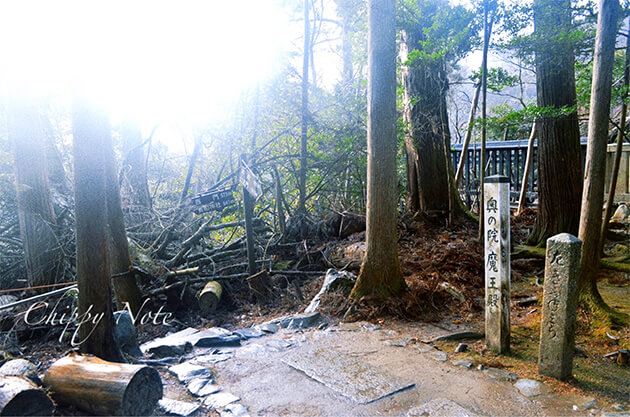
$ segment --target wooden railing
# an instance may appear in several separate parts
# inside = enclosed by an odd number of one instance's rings
[[[487,166],[486,175],[493,175],[500,174],[510,178],[511,200],[513,204],[517,203],[521,189],[523,174],[527,153],[527,140],[512,141],[488,142],[486,146],[486,156]],[[479,172],[480,144],[471,144],[467,152],[462,178],[459,189],[461,196],[468,208],[476,207],[479,191]],[[615,195],[615,202],[623,201],[630,202],[630,144],[624,144]],[[537,142],[535,142],[532,168],[530,172],[527,193],[528,205],[536,205],[538,196],[538,161]],[[606,176],[606,193],[608,193],[616,145],[609,143],[607,151]],[[461,145],[453,145],[450,150],[454,168],[458,165],[461,153]],[[586,138],[582,138],[582,169],[584,165],[586,147]]]

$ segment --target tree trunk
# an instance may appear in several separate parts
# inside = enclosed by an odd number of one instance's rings
[[[448,86],[447,73],[441,60],[429,62],[415,62],[408,66],[403,67],[402,74],[403,79],[405,108],[404,119],[408,127],[408,134],[405,138],[405,146],[407,157],[407,206],[412,211],[422,211],[434,217],[445,219],[449,216],[449,196],[454,196],[455,217],[461,216],[466,212],[454,186],[454,181],[449,181],[449,176],[454,176],[451,160],[444,157],[445,147],[450,153],[450,137],[446,101]],[[419,48],[419,42],[423,40],[423,27],[413,31],[402,31],[403,45],[409,53]]]
[[[533,162],[534,143],[536,136],[536,128],[537,124],[536,120],[534,120],[528,141],[527,153],[521,185],[521,190],[519,198],[518,208],[516,214],[517,216],[524,210],[526,201],[527,191],[529,180],[529,175]]]
[[[121,126],[120,133],[123,144],[123,152],[124,156],[121,170],[122,184],[122,193],[125,198],[129,199],[129,204],[146,209],[151,209],[152,205],[151,197],[149,191],[147,179],[146,155],[140,128],[134,123],[130,121],[126,121]]]
[[[493,22],[493,18],[488,22],[489,9],[487,0],[484,3],[484,11],[483,24],[484,38],[482,58],[481,79],[481,91],[482,95],[481,114],[482,123],[481,132],[480,162],[479,173],[480,176],[479,181],[480,186],[479,197],[479,209],[478,238],[481,244],[484,240],[483,235],[485,225],[484,221],[485,213],[482,206],[485,199],[485,178],[487,169],[485,160],[486,156],[487,124],[487,84],[488,62],[488,53],[492,30]]]
[[[198,156],[201,146],[201,139],[196,137],[194,146],[192,155],[191,155],[183,189],[180,198],[179,204],[182,205],[188,194],[192,177]]]
[[[622,96],[622,105],[618,131],[615,155],[606,207],[604,215],[600,240],[600,245],[603,247],[608,226],[611,217],[618,177],[621,158],[622,154],[627,112],[627,107],[628,89],[630,85],[630,22],[628,30],[629,35],[626,38],[626,44],[624,70],[623,84],[624,88]]]
[[[457,169],[455,179],[455,187],[458,188],[462,177],[465,163],[470,142],[472,135],[474,123],[474,119],[478,102],[479,95],[481,88],[481,82],[476,87],[474,93],[470,111],[466,133],[462,147],[460,158]]]
[[[132,270],[132,265],[122,209],[118,182],[117,180],[115,159],[112,141],[110,135],[103,135],[104,144],[102,144],[104,151],[106,183],[107,216],[109,228],[108,252],[109,258],[109,272],[112,277],[112,283],[115,291],[118,310],[125,309],[125,302],[129,305],[133,314],[137,313],[142,303],[141,294],[136,282],[135,276]]]
[[[527,242],[530,246],[544,246],[548,237],[564,232],[576,234],[578,230],[582,184],[580,136],[576,110],[569,114],[557,116],[553,115],[541,117],[538,124],[539,186],[539,206],[535,226]],[[573,46],[569,34],[571,30],[571,6],[569,0],[535,0],[534,5],[534,17],[535,31],[541,38],[536,45],[537,101],[538,106],[560,109],[564,106],[571,107],[576,105],[576,97]]]
[[[7,104],[8,134],[14,150],[14,164],[20,234],[24,250],[29,285],[34,286],[55,283],[63,277],[62,261],[63,254],[55,233],[56,221],[50,193],[43,135],[39,121],[40,117],[37,98],[26,94],[13,92]]]
[[[301,126],[300,155],[300,163],[298,187],[299,196],[298,197],[298,204],[297,215],[306,216],[306,184],[308,157],[307,143],[308,135],[308,110],[309,76],[309,53],[311,49],[310,20],[309,16],[310,0],[304,0],[303,4],[304,8],[304,41],[303,56],[302,83],[301,87],[302,91],[301,102]],[[305,225],[307,223],[301,222]]]
[[[85,97],[75,93],[73,100],[73,136],[75,187],[76,249],[76,273],[79,292],[78,301],[78,314],[86,321],[79,326],[78,337],[73,340],[74,345],[78,343],[82,352],[96,355],[107,360],[122,361],[123,357],[115,339],[108,248],[106,174],[106,159],[103,145],[109,141],[110,129],[109,122],[102,109],[98,108]],[[86,320],[95,317],[99,320]]]
[[[45,374],[44,382],[51,388],[53,398],[60,403],[69,404],[95,415],[150,416],[158,401],[162,398],[163,392],[162,382],[159,373],[153,368],[142,365],[123,364],[107,362],[95,357],[72,354],[56,361]]]
[[[55,408],[53,403],[44,391],[29,380],[18,376],[4,376],[0,378],[0,416],[52,416]]]
[[[600,237],[605,176],[605,164],[610,108],[615,42],[619,4],[618,0],[599,0],[599,13],[595,46],[588,132],[588,140],[584,187],[579,228],[579,238],[583,240],[578,286],[582,303],[593,309],[601,309],[610,313],[613,320],[622,316],[605,304],[597,288],[597,276],[600,254]]]
[[[405,287],[398,257],[397,228],[397,204],[398,200],[396,162],[396,123],[397,119],[396,106],[396,65],[395,0],[368,0],[368,106],[367,113],[368,179],[366,252],[359,276],[350,296],[357,298],[367,295],[377,295],[387,296],[399,294]]]

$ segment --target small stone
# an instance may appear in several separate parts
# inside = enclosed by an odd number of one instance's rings
[[[239,398],[230,393],[221,392],[208,396],[204,402],[205,405],[214,409],[220,409],[226,407],[226,406],[239,400]]]
[[[275,333],[279,330],[279,326],[275,323],[270,322],[266,322],[256,326],[255,327],[261,330],[266,333]]]
[[[194,336],[196,340],[191,341],[195,347],[203,347],[207,348],[210,347],[239,346],[240,344],[241,338],[237,335],[225,329],[217,327],[215,327],[197,333]]]
[[[193,336],[200,332],[193,328],[188,328],[161,338],[155,339],[140,346],[141,351],[146,355],[150,354],[159,357],[181,356],[192,349],[193,342],[191,342],[191,339],[196,342],[196,338]]]
[[[222,389],[217,385],[215,385],[213,379],[209,378],[194,378],[187,383],[187,388],[193,395],[197,396],[202,397],[219,392]]]
[[[494,379],[507,381],[512,382],[516,381],[519,378],[516,374],[508,372],[502,369],[491,367],[483,371],[487,376]]]
[[[248,339],[261,337],[265,335],[265,332],[261,329],[254,327],[249,327],[251,328],[240,329],[235,331],[234,334],[238,335],[242,340],[246,340]]]
[[[625,204],[620,204],[616,210],[615,211],[611,219],[611,222],[623,223],[627,222],[627,220],[630,216],[630,208]]]
[[[280,351],[292,346],[292,343],[288,342],[284,340],[275,340],[267,343],[266,346],[271,349],[276,351]]]
[[[468,347],[468,345],[464,343],[460,343],[455,350],[456,353],[462,353],[467,351]]]
[[[436,351],[433,351],[429,352],[431,359],[432,359],[439,362],[446,362],[448,359],[448,357],[446,353],[445,352],[434,350]]]
[[[515,387],[519,390],[521,394],[528,398],[535,397],[541,395],[546,394],[549,390],[545,385],[538,381],[529,379],[520,379],[515,383]]]
[[[196,403],[185,402],[164,398],[158,401],[158,407],[168,414],[181,416],[185,417],[188,416],[196,411],[200,408],[200,404]]]
[[[479,364],[476,369],[479,371],[483,371],[487,368],[482,364]]]
[[[38,375],[38,371],[37,366],[30,362],[24,359],[14,359],[6,362],[0,367],[0,375],[7,376],[18,376],[26,378],[30,380],[36,384],[41,386],[42,382]]]
[[[228,405],[224,409],[220,411],[220,417],[249,417],[248,409],[241,404],[233,403]]]
[[[197,356],[194,357],[189,361],[195,364],[212,364],[222,362],[232,358],[233,354],[230,353],[219,352],[215,353]]]
[[[465,360],[458,360],[453,362],[453,365],[458,366],[460,366],[468,369],[472,369],[474,366],[472,362]]]
[[[406,339],[408,340],[386,340],[384,343],[389,346],[396,347],[405,347],[409,345],[412,341],[411,339]]]
[[[195,365],[190,362],[186,362],[171,367],[167,369],[178,378],[181,382],[185,383],[193,379],[198,378],[212,378],[212,374],[211,370],[203,366]]]
[[[422,343],[424,344],[420,344],[416,345],[416,347],[419,353],[426,353],[437,350],[433,346],[426,344]]]
[[[573,408],[574,413],[575,412],[579,411],[579,407],[577,405],[573,405],[572,410]]]

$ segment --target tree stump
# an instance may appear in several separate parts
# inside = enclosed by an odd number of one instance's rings
[[[162,398],[162,382],[158,372],[153,368],[146,366],[107,362],[97,357],[72,354],[55,362],[49,369],[44,377],[44,381],[51,389],[53,398],[60,403],[71,404],[94,415],[118,415],[133,416],[150,415],[158,401]]]
[[[222,288],[220,284],[216,281],[209,281],[200,292],[198,297],[199,305],[202,315],[207,316],[213,313],[216,309],[220,300],[222,292]]]
[[[27,379],[16,376],[4,376],[0,378],[0,416],[28,416],[32,415],[43,416],[52,416],[55,407],[53,403],[43,390],[37,387],[34,383]]]

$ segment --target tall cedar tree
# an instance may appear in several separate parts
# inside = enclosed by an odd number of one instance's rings
[[[397,229],[397,204],[398,200],[396,162],[396,65],[395,0],[368,0],[368,90],[367,137],[368,156],[367,183],[367,218],[366,251],[359,276],[351,294],[355,299],[367,295],[376,295],[387,296],[399,294],[405,286],[398,258]]]
[[[548,238],[562,232],[570,233],[576,235],[578,231],[582,182],[580,135],[577,114],[575,110],[576,98],[573,43],[571,39],[571,29],[572,21],[570,0],[535,0],[533,7],[534,18],[535,60],[537,79],[537,107],[559,110],[565,107],[569,113],[543,115],[538,121],[539,183],[539,206],[535,226],[528,239],[528,244],[536,246],[544,246]]]
[[[40,122],[39,99],[23,91],[13,91],[7,104],[8,134],[14,150],[14,162],[20,235],[24,250],[29,285],[34,286],[55,283],[62,277],[63,271],[62,267],[63,254],[55,233],[56,221],[50,192],[43,135]]]
[[[450,148],[450,133],[446,99],[449,86],[447,71],[447,56],[452,56],[458,52],[436,52],[433,48],[440,48],[433,44],[434,39],[427,39],[427,33],[433,25],[434,21],[445,16],[446,9],[451,7],[444,1],[429,2],[417,2],[415,14],[402,30],[402,44],[407,53],[407,65],[403,66],[402,73],[405,106],[404,119],[409,131],[405,138],[405,146],[407,157],[407,206],[412,211],[421,211],[440,218],[446,218],[451,212],[456,218],[467,213],[455,188],[453,167],[449,156]]]
[[[78,336],[81,351],[95,355],[105,360],[121,362],[123,358],[115,337],[108,248],[106,167],[107,165],[106,146],[111,143],[109,123],[105,113],[80,93],[75,92],[73,99],[73,140],[75,188],[76,246],[76,272],[79,292],[78,301],[78,310],[80,317],[101,316],[96,325],[93,321],[87,321],[80,326]]]
[[[619,4],[618,0],[600,0],[594,57],[589,120],[584,190],[579,230],[579,236],[583,242],[578,285],[582,302],[589,307],[610,312],[612,320],[624,317],[627,321],[628,316],[616,313],[605,304],[597,288],[597,275],[600,253],[600,234],[604,191],[607,144],[615,44]]]

